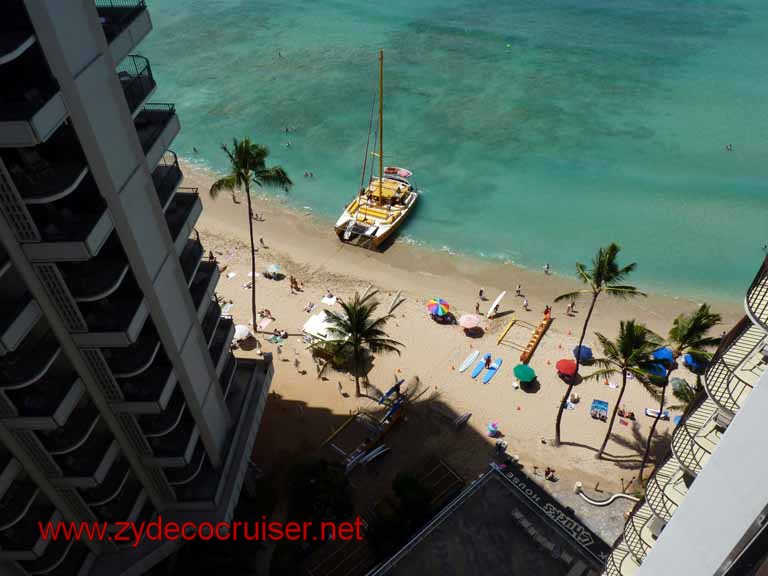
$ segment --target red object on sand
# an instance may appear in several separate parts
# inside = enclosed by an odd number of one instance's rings
[[[569,359],[560,359],[556,364],[556,368],[559,373],[568,376],[573,376],[576,372],[576,361]]]

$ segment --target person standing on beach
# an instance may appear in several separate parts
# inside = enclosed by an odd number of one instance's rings
[[[485,300],[484,291],[482,287],[479,290],[479,299],[482,300],[480,301]]]
[[[550,267],[549,263],[546,263],[544,266],[544,273],[547,275],[551,274],[550,273]]]
[[[479,302],[476,302],[475,307],[475,312],[478,316],[480,313],[480,306]]]
[[[517,284],[515,291],[516,292],[516,296],[521,296],[521,284]]]
[[[523,306],[524,310],[529,311],[530,311],[529,304],[527,298],[524,298]]]

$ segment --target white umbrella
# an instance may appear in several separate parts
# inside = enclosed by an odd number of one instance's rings
[[[239,324],[235,326],[234,340],[238,342],[247,338],[251,335],[250,329],[247,325]]]

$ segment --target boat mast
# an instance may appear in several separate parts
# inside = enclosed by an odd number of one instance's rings
[[[379,60],[380,67],[379,82],[379,164],[379,201],[383,193],[383,114],[383,49],[380,49]]]

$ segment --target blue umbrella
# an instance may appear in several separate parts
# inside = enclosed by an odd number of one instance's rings
[[[699,361],[690,354],[685,354],[684,359],[684,365],[690,368],[694,372],[702,370],[705,367],[703,363]]]
[[[664,347],[658,349],[652,353],[652,359],[670,363],[674,362],[674,355],[672,350],[668,347]]]
[[[573,353],[575,358],[579,359],[580,362],[592,360],[593,356],[592,350],[587,346],[583,345],[581,346],[577,346],[573,349]]]
[[[667,376],[667,370],[662,364],[658,363],[654,363],[649,365],[644,369],[647,373],[653,376],[662,378]]]

